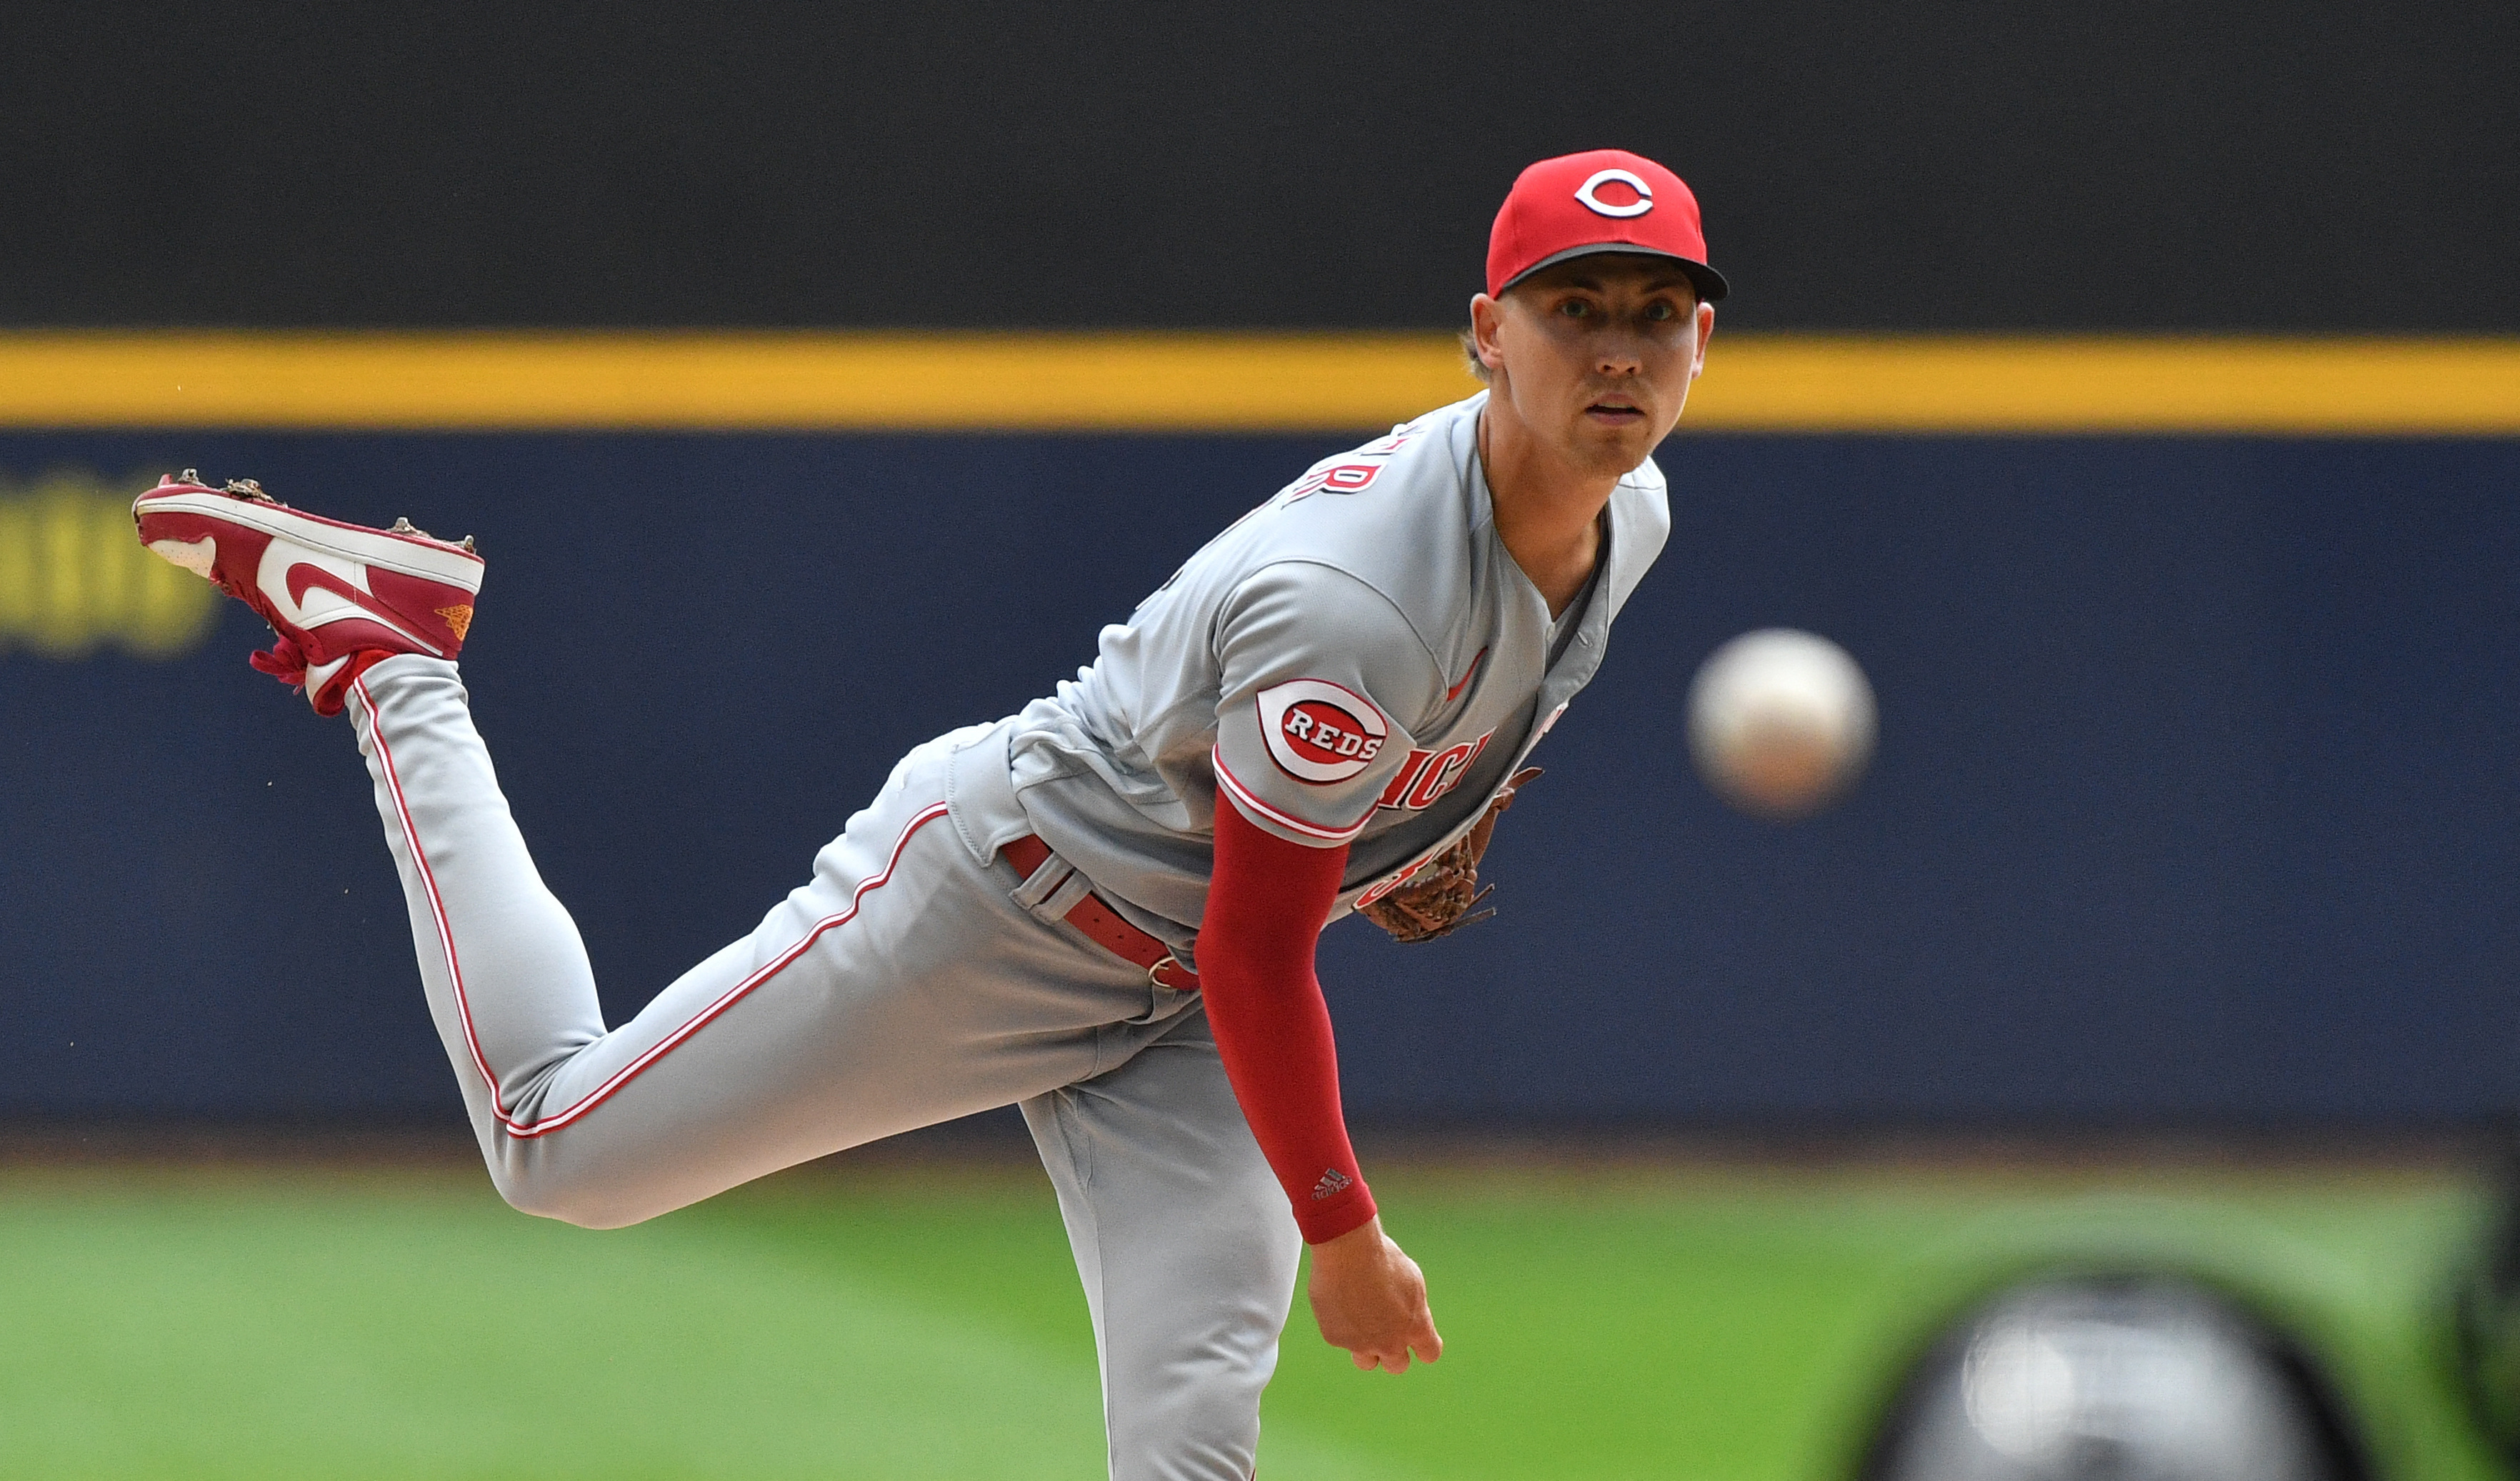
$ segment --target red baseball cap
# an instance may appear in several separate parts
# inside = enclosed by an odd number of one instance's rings
[[[1624,150],[1598,150],[1543,159],[1521,171],[1494,222],[1486,264],[1489,294],[1496,297],[1533,272],[1573,257],[1599,252],[1631,252],[1674,258],[1693,284],[1701,302],[1725,298],[1730,285],[1708,262],[1698,204],[1687,184],[1665,166]]]

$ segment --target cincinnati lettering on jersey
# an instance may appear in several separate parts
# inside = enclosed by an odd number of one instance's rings
[[[1286,774],[1311,785],[1328,785],[1351,779],[1363,773],[1376,759],[1388,735],[1388,721],[1369,699],[1328,680],[1299,679],[1262,690],[1256,699],[1260,731],[1273,760]]]
[[[1413,748],[1406,761],[1377,800],[1378,808],[1421,811],[1456,788],[1492,739],[1493,731],[1471,741],[1461,742],[1438,751]]]

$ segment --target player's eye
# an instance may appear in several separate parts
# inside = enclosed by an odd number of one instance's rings
[[[1559,310],[1565,317],[1578,318],[1588,317],[1591,307],[1586,301],[1579,298],[1570,298],[1560,302]]]
[[[1674,305],[1667,300],[1656,300],[1646,307],[1645,316],[1648,321],[1658,323],[1668,322],[1677,317],[1677,311]]]

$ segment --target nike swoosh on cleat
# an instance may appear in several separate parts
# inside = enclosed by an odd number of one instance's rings
[[[319,589],[348,602],[377,623],[424,648],[431,655],[443,655],[442,647],[409,630],[408,619],[378,604],[372,594],[361,591],[333,572],[303,561],[291,565],[284,579],[292,605],[303,612],[305,592]],[[300,619],[300,626],[318,626],[331,619]]]

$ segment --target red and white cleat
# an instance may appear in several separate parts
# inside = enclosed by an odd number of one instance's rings
[[[152,552],[215,583],[264,617],[279,639],[271,651],[252,654],[253,666],[303,688],[317,714],[339,714],[351,682],[376,660],[407,652],[454,659],[469,631],[485,565],[468,538],[459,544],[438,540],[399,519],[391,530],[369,529],[297,512],[265,494],[253,480],[233,480],[213,489],[190,469],[139,497],[132,508],[141,542]]]

